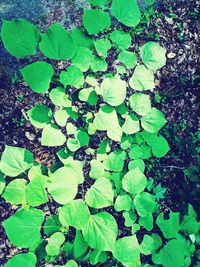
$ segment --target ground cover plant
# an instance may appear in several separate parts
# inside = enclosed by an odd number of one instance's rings
[[[47,263],[52,263],[56,266],[85,266],[89,265],[116,266],[185,266],[198,265],[199,251],[199,223],[194,209],[189,204],[187,213],[176,212],[162,213],[159,200],[164,197],[165,191],[155,187],[154,181],[145,176],[145,161],[153,156],[160,158],[166,155],[170,149],[167,140],[159,132],[167,122],[163,113],[152,105],[155,72],[166,64],[165,48],[154,42],[147,42],[140,47],[132,46],[132,31],[141,21],[141,12],[136,1],[113,0],[112,2],[89,0],[94,8],[83,11],[83,29],[75,29],[69,34],[60,24],[54,24],[42,35],[35,26],[24,20],[4,21],[1,34],[5,48],[13,55],[19,58],[35,55],[38,49],[46,57],[46,61],[36,61],[23,67],[21,71],[23,78],[34,92],[47,94],[50,100],[49,106],[37,102],[27,113],[31,124],[41,130],[41,146],[56,147],[58,161],[48,169],[36,162],[31,151],[18,147],[6,146],[1,158],[0,168],[1,172],[1,189],[2,197],[18,209],[10,218],[3,222],[3,226],[10,241],[16,246],[24,249],[21,253],[10,259],[5,266],[43,266]],[[51,66],[52,60],[68,61],[68,66],[59,73]],[[115,61],[108,64],[109,53],[115,53]],[[84,150],[89,157],[83,157]],[[53,202],[55,209],[50,208]]]

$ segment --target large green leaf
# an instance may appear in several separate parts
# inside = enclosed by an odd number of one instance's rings
[[[184,266],[185,250],[183,242],[180,241],[180,240],[172,239],[174,240],[170,240],[158,253],[153,255],[153,262],[157,264],[162,265],[165,267],[171,267],[173,266],[180,267]]]
[[[154,42],[148,42],[142,46],[141,51],[140,51],[143,63],[145,64],[147,68],[154,71],[163,67],[166,63],[166,58],[165,53],[166,55],[166,49],[162,47],[158,44]]]
[[[14,256],[10,259],[8,261],[4,266],[5,267],[35,267],[37,262],[37,258],[36,258],[35,254],[31,253],[20,253],[22,254],[18,254]]]
[[[87,225],[83,230],[83,236],[85,240],[91,248],[96,249],[102,251],[111,251],[114,249],[116,238],[117,238],[118,230],[117,224],[113,216],[107,212],[101,212],[90,216],[90,219]]]
[[[42,136],[41,141],[42,146],[59,146],[63,145],[66,141],[66,137],[65,136],[58,127],[54,124],[49,124],[45,126],[42,132]]]
[[[140,9],[138,5],[137,0],[113,0],[112,2],[111,11],[112,15],[117,18],[117,20],[124,24],[125,25],[130,27],[134,27],[139,23],[141,18],[141,14]]]
[[[164,219],[164,214],[162,213],[159,214],[156,221],[157,224],[161,230],[165,238],[170,239],[170,238],[174,238],[176,237],[180,227],[179,224],[179,213],[171,212],[169,214],[169,219]]]
[[[136,167],[136,168],[129,171],[125,174],[122,180],[122,183],[124,190],[128,192],[133,195],[138,194],[144,190],[147,184],[147,180],[145,175],[142,173],[138,167]]]
[[[40,240],[41,236],[40,230],[42,223],[44,219],[44,215],[42,211],[37,209],[31,208],[29,209],[23,209],[19,210],[10,217],[5,221],[3,222],[3,226],[9,239],[12,243],[13,245],[24,248],[30,248]]]
[[[33,178],[27,186],[26,189],[26,199],[28,204],[32,206],[38,206],[47,202],[48,202],[48,199],[46,189],[45,191],[47,181],[46,177],[38,174]]]
[[[139,216],[143,217],[147,217],[154,210],[155,204],[155,197],[152,195],[146,192],[141,192],[141,193],[135,196],[134,200],[134,204],[137,211],[139,215]]]
[[[125,266],[130,266],[139,267],[140,265],[140,247],[137,239],[135,235],[131,236],[129,236],[123,237],[117,240],[115,246],[113,253],[114,257],[119,261]]]
[[[141,118],[141,122],[142,128],[148,132],[152,133],[156,133],[157,132],[165,125],[166,121],[166,120],[163,113],[157,109],[156,108],[152,108],[150,112],[145,116]]]
[[[62,225],[65,226],[72,226],[80,230],[84,228],[87,225],[90,218],[90,213],[88,208],[84,201],[81,199],[76,199],[78,200],[73,200],[73,201],[63,206],[59,211],[59,219]]]
[[[1,158],[0,165],[0,170],[6,175],[11,177],[15,177],[29,169],[32,165],[34,160],[33,158],[33,154],[29,151],[23,148],[17,147],[8,146],[6,145]]]
[[[49,192],[55,200],[57,202],[60,204],[66,204],[72,201],[75,197],[78,189],[77,186],[78,183],[76,173],[70,168],[66,167],[62,167],[53,173],[50,178],[51,178],[51,182],[48,186],[48,190]]]
[[[67,60],[71,59],[74,55],[76,50],[76,46],[72,38],[68,32],[59,24],[58,23],[54,23],[49,27],[47,31],[43,34],[42,39],[39,45],[41,52],[47,57],[52,59],[61,60]]]
[[[117,114],[114,108],[111,107],[107,105],[103,105],[99,110],[97,114],[95,114],[94,124],[97,129],[101,131],[109,130],[114,129],[120,126],[119,125]]]
[[[140,115],[140,116],[144,116],[150,112],[151,110],[151,104],[150,97],[147,95],[139,93],[134,93],[136,94],[131,95],[129,99],[130,105],[133,111]]]
[[[124,50],[128,49],[128,48],[131,44],[131,37],[130,33],[122,31],[116,30],[115,30],[111,33],[110,37],[113,43],[117,45],[120,49]]]
[[[89,34],[94,35],[99,33],[110,27],[111,23],[110,17],[109,14],[101,10],[91,10],[87,9],[84,11],[83,18],[83,22],[84,26]]]
[[[85,198],[87,205],[93,208],[104,208],[112,205],[113,204],[114,192],[112,188],[112,184],[111,183],[108,179],[104,178],[100,178],[95,181],[95,182],[91,187],[86,193]]]
[[[86,72],[90,67],[93,60],[93,56],[91,51],[88,48],[84,47],[79,47],[76,49],[76,53],[72,60],[72,63],[78,67],[81,71]]]
[[[152,71],[148,69],[143,65],[137,65],[132,76],[130,79],[129,83],[131,88],[137,91],[151,90],[155,87],[154,80],[154,75]]]
[[[12,181],[6,186],[6,187],[2,196],[5,200],[13,205],[25,204],[25,197],[26,183],[27,183],[25,179],[16,179]]]
[[[47,63],[42,61],[38,61],[24,67],[21,71],[22,74],[24,79],[33,91],[39,93],[43,93],[47,92],[50,86],[50,83],[52,78],[54,74],[54,71],[51,65]]]
[[[37,47],[41,37],[39,32],[37,28],[34,25],[27,21],[23,19],[15,19],[17,20],[6,21],[8,20],[3,20],[3,24],[1,32],[1,36],[3,43],[5,47],[12,55],[16,57],[21,58],[31,55],[35,55],[37,50]]]
[[[29,119],[32,125],[36,127],[37,128],[41,128],[41,129],[45,127],[48,123],[50,123],[52,115],[52,112],[50,108],[43,104],[37,104],[27,112]]]
[[[120,79],[120,77],[116,76],[113,78],[108,78],[104,79],[101,85],[101,92],[104,99],[109,105],[114,106],[118,106],[123,103],[126,97],[126,82]]]

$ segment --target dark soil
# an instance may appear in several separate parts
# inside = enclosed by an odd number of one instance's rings
[[[195,164],[193,154],[195,150],[195,146],[192,142],[191,134],[199,130],[199,95],[200,76],[199,47],[200,25],[198,9],[200,11],[200,2],[196,0],[187,1],[181,0],[169,4],[163,3],[158,9],[154,17],[144,31],[136,35],[134,42],[141,45],[150,40],[157,41],[162,45],[167,48],[167,53],[168,59],[167,64],[161,71],[157,73],[156,87],[156,91],[161,97],[161,101],[155,101],[154,106],[156,106],[165,113],[168,123],[164,129],[163,134],[168,140],[172,150],[165,157],[160,160],[153,159],[149,164],[153,164],[153,169],[147,168],[147,177],[151,176],[156,179],[157,183],[161,182],[162,186],[167,187],[167,197],[161,202],[163,210],[171,210],[175,211],[182,210],[187,208],[187,203],[192,203],[200,213],[200,209],[198,204],[199,198],[198,194],[193,192],[193,184],[188,180],[183,171],[186,168]],[[40,131],[36,130],[28,121],[26,111],[31,108],[34,104],[39,102],[50,105],[48,97],[32,92],[23,82],[16,80],[11,82],[5,73],[5,67],[3,73],[0,72],[0,154],[3,151],[5,144],[19,146],[26,148],[33,152],[37,161],[49,167],[55,162],[56,149],[52,148],[41,147],[39,140],[40,136]],[[14,248],[7,239],[2,228],[0,228],[0,266],[4,265],[8,258],[17,253],[19,249]],[[15,210],[3,200],[1,200],[0,207],[1,219],[4,220],[10,216]],[[50,23],[56,21],[60,14],[51,14],[51,19]],[[89,156],[84,151],[80,151],[81,156],[87,161]],[[80,194],[85,190],[87,185],[80,189]],[[61,69],[65,66],[61,64],[57,67]],[[88,173],[87,166],[84,173]],[[98,140],[93,140],[95,145]],[[80,17],[79,12],[76,16]]]

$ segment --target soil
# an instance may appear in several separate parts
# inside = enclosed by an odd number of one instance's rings
[[[167,138],[171,148],[170,152],[165,157],[160,160],[153,159],[153,162],[147,162],[147,165],[153,164],[153,169],[147,168],[147,177],[151,176],[156,179],[156,182],[167,188],[167,195],[161,202],[162,209],[166,211],[168,210],[179,211],[187,208],[187,203],[192,203],[198,212],[200,212],[198,203],[199,197],[192,194],[193,184],[190,183],[184,173],[184,169],[195,164],[193,154],[195,150],[195,146],[192,142],[192,133],[196,133],[199,128],[199,104],[200,67],[199,56],[199,47],[200,25],[199,17],[200,1],[194,0],[189,1],[184,0],[169,2],[164,2],[158,6],[154,17],[144,31],[135,35],[134,43],[141,45],[148,41],[157,41],[167,49],[167,56],[168,58],[166,66],[157,73],[156,82],[157,86],[155,91],[160,95],[161,101],[154,101],[153,105],[163,111],[168,122],[166,126],[163,130],[163,135]],[[9,63],[7,68],[4,60],[4,68],[0,67],[0,154],[3,151],[5,144],[19,146],[26,148],[32,151],[37,161],[49,167],[55,162],[56,149],[45,148],[40,145],[40,131],[36,130],[28,121],[26,113],[34,104],[39,102],[50,105],[48,97],[32,92],[18,77],[10,79],[10,72]],[[80,19],[82,11],[80,4],[76,16],[71,17],[70,20],[75,22],[72,26],[69,21],[64,21],[65,16],[62,10],[57,8],[55,0],[55,8],[49,12],[48,18],[45,18],[46,26],[56,21],[60,22],[69,28],[75,25],[80,25]],[[20,250],[12,246],[6,237],[2,228],[0,228],[0,267],[4,265],[8,258],[17,253]],[[8,204],[2,199],[0,205],[1,220],[5,220],[16,210]],[[27,63],[24,59],[16,63],[17,66]],[[88,156],[84,151],[79,152],[86,160]],[[57,69],[62,69],[64,64],[60,64]],[[84,173],[88,173],[87,166]],[[3,56],[6,60],[7,53]],[[70,5],[66,11],[70,9]]]

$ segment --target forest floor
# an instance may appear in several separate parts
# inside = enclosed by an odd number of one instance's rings
[[[196,187],[200,160],[197,149],[199,145],[198,140],[200,105],[199,98],[200,76],[199,47],[200,23],[199,19],[200,1],[194,0],[180,0],[169,4],[163,3],[159,7],[151,21],[143,31],[135,35],[135,42],[140,45],[148,41],[157,41],[167,49],[167,65],[157,73],[156,82],[157,85],[154,103],[166,116],[168,122],[162,131],[163,135],[167,138],[171,148],[170,152],[163,159],[153,159],[147,163],[147,176],[156,179],[157,183],[167,190],[165,199],[161,200],[164,209],[169,209],[175,211],[185,208],[187,203],[191,203],[200,211],[198,193],[199,195],[200,189]],[[16,76],[11,79],[7,74],[5,69],[0,70],[0,153],[3,151],[5,144],[19,146],[26,148],[33,152],[37,161],[50,167],[55,160],[55,156],[56,149],[41,147],[39,140],[40,132],[35,129],[28,121],[26,113],[34,104],[40,102],[46,104],[49,100],[44,96],[33,92]],[[12,246],[5,236],[4,231],[0,228],[0,265],[2,267],[7,258],[16,253],[17,249]],[[0,212],[3,220],[9,217],[14,211],[10,205],[2,201],[0,204]],[[59,12],[50,14],[49,24],[56,21],[60,21],[63,16]],[[81,9],[77,12],[77,17],[81,17]],[[20,64],[28,63],[21,59]],[[64,67],[60,64],[57,69]],[[79,26],[79,20],[75,23]]]

